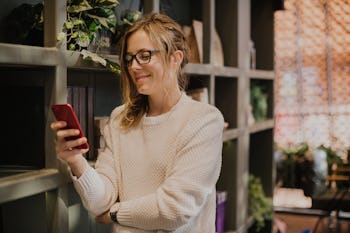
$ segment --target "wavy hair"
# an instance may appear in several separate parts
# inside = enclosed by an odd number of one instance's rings
[[[188,81],[186,75],[182,72],[182,68],[188,63],[189,49],[180,25],[174,20],[168,16],[160,13],[150,13],[133,24],[125,33],[121,40],[120,49],[121,83],[124,108],[119,117],[121,117],[121,127],[124,129],[128,129],[138,124],[143,116],[148,110],[148,103],[147,96],[142,94],[138,93],[137,88],[133,82],[126,63],[124,57],[127,52],[127,42],[130,36],[135,32],[142,29],[148,36],[151,42],[155,45],[157,49],[161,50],[161,58],[166,69],[169,66],[170,60],[175,51],[179,50],[183,52],[183,59],[178,70],[177,78],[179,87],[182,92],[186,89]]]

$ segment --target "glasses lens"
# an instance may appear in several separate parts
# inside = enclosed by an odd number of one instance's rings
[[[141,51],[136,54],[136,58],[140,65],[141,64],[145,64],[150,62],[151,56],[151,52],[149,51]]]

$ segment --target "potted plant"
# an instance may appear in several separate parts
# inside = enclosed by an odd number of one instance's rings
[[[119,4],[119,0],[67,0],[67,19],[63,26],[63,30],[58,34],[57,39],[59,43],[64,41],[66,39],[68,50],[81,52],[83,59],[88,59],[93,61],[102,65],[115,74],[119,75],[120,71],[119,64],[111,60],[104,57],[101,53],[101,48],[111,47],[113,43],[116,48],[117,44],[127,28],[135,22],[141,17],[141,12],[138,11],[128,10],[123,11],[121,17],[121,23],[119,24],[115,13],[115,9]]]
[[[267,221],[272,221],[273,211],[272,199],[265,196],[264,190],[263,190],[260,178],[250,174],[248,184],[248,213],[255,221],[253,225],[250,230],[254,232],[260,232],[264,228]]]
[[[115,7],[119,4],[118,0],[67,0],[67,19],[63,26],[63,31],[58,36],[59,41],[67,40],[67,50],[80,51],[88,48],[89,45],[93,43],[98,44],[97,49],[104,42],[99,39],[99,34],[102,32],[111,33],[115,33],[116,23]]]

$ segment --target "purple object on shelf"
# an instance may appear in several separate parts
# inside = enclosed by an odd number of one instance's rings
[[[225,191],[217,191],[216,194],[216,233],[222,233],[224,232],[224,228],[225,210],[225,204],[227,197],[227,192]]]

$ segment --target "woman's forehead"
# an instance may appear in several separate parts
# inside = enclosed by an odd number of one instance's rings
[[[143,49],[155,49],[155,47],[153,43],[151,41],[147,33],[143,30],[140,30],[136,31],[130,35],[127,41],[127,52],[135,52],[139,51]]]

